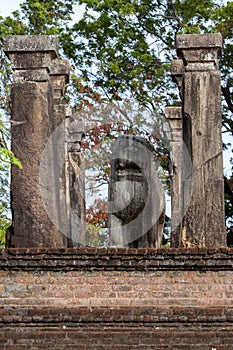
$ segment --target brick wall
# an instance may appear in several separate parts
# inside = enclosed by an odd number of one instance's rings
[[[8,350],[31,349],[158,349],[196,349],[225,350],[233,349],[233,249],[199,250],[111,249],[107,250],[83,249],[53,250],[39,249],[10,249],[0,251],[0,322],[1,326],[0,349]]]

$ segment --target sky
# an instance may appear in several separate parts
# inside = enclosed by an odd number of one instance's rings
[[[12,12],[19,9],[19,5],[24,1],[22,0],[0,0],[0,16],[5,17],[9,15],[11,15]],[[75,20],[78,20],[82,15],[84,6],[76,5],[75,8]]]
[[[19,9],[19,4],[23,1],[21,0],[0,0],[0,15],[4,17],[9,15],[14,11],[18,9]]]

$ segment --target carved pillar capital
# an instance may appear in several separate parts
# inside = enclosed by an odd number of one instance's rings
[[[68,60],[62,59],[54,59],[51,64],[50,67],[50,78],[54,93],[54,103],[57,104],[61,103],[61,99],[63,96],[65,92],[66,85],[69,81],[70,68],[70,64]]]
[[[193,34],[177,35],[176,40],[177,49],[177,53],[178,57],[183,59],[185,67],[185,71],[203,71],[218,70],[218,58],[221,54],[222,44],[222,37],[220,33],[215,34],[205,34],[201,35],[197,34]]]
[[[182,107],[178,106],[166,106],[165,109],[165,115],[167,119],[172,120],[182,120]]]
[[[3,42],[3,50],[10,60],[12,67],[14,71],[14,82],[33,81],[49,81],[49,69],[52,60],[58,57],[58,41],[56,37],[52,35],[17,35],[15,36],[8,36],[4,37]]]
[[[184,67],[183,60],[181,59],[174,59],[171,63],[170,69],[171,73],[172,79],[177,85],[180,93],[180,97],[182,98],[181,93],[182,87],[182,83],[184,72]]]
[[[79,119],[77,115],[75,113],[69,121],[67,139],[68,151],[80,151],[80,147],[82,140],[85,135],[84,127],[84,123],[82,119]]]
[[[165,116],[169,124],[169,127],[167,133],[168,138],[172,141],[176,141],[180,142],[181,141],[180,136],[180,132],[182,129],[182,107],[176,106],[166,106],[165,109]],[[168,134],[169,132],[169,136]]]

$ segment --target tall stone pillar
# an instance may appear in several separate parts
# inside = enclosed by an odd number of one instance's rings
[[[182,153],[183,143],[182,139],[183,135],[182,128],[182,107],[169,106],[165,108],[165,115],[169,122],[171,134],[171,138],[170,142],[171,148],[172,173],[171,192],[171,204],[172,208],[171,225],[171,247],[178,248],[181,236],[182,220]]]
[[[66,189],[66,200],[68,224],[68,247],[78,247],[85,244],[85,237],[86,219],[85,212],[86,208],[85,199],[85,168],[84,159],[81,150],[81,145],[84,134],[84,124],[82,120],[77,117],[79,115],[73,114],[71,118],[67,119],[66,124],[66,144],[65,167],[66,177],[65,175],[66,183],[65,187]]]
[[[85,213],[85,172],[84,161],[81,150],[81,144],[84,133],[84,124],[66,103],[64,96],[66,85],[69,81],[70,65],[68,60],[60,59],[53,59],[50,69],[50,78],[53,89],[54,98],[55,124],[57,126],[64,122],[63,127],[60,128],[60,133],[64,133],[64,137],[55,138],[54,142],[56,143],[55,152],[57,149],[56,162],[57,168],[63,170],[56,173],[61,175],[57,177],[56,192],[59,197],[57,201],[59,205],[59,226],[63,232],[66,232],[68,247],[78,247],[84,244],[85,236],[85,224],[86,220]]]
[[[50,66],[50,79],[53,90],[54,106],[54,113],[52,121],[52,128],[53,132],[46,145],[42,158],[40,169],[40,185],[42,197],[49,216],[63,234],[64,247],[76,247],[84,244],[85,230],[85,181],[84,163],[81,151],[81,143],[84,132],[83,125],[64,98],[65,88],[69,80],[69,61],[60,59],[54,59]]]
[[[64,238],[63,236],[49,218],[40,194],[39,177],[39,171],[42,153],[49,137],[55,128],[53,92],[50,81],[49,74],[49,68],[53,59],[57,58],[58,52],[58,44],[57,39],[53,36],[39,36],[10,36],[4,38],[4,51],[10,59],[14,73],[14,82],[12,86],[11,99],[11,115],[12,119],[15,123],[12,124],[12,150],[17,158],[22,162],[22,170],[15,166],[12,167],[12,177],[11,182],[12,204],[13,221],[8,241],[8,246],[15,247],[64,247]],[[52,174],[48,174],[51,178],[52,182]]]
[[[70,64],[68,60],[57,58],[52,61],[49,70],[50,81],[53,89],[54,112],[53,125],[53,130],[56,130],[51,140],[51,146],[48,150],[49,154],[47,158],[52,157],[54,177],[53,186],[51,189],[50,194],[46,196],[45,200],[48,206],[51,206],[51,192],[54,193],[54,202],[57,214],[55,218],[56,225],[63,234],[64,232],[63,238],[65,247],[69,247],[69,217],[67,216],[66,183],[66,156],[67,158],[66,149],[66,127],[67,119],[71,117],[73,113],[72,107],[68,105],[64,97],[66,86],[69,81],[70,69]]]
[[[184,181],[183,187],[184,207],[188,198],[186,194],[192,191],[191,202],[183,220],[183,224],[181,242],[181,246],[188,247],[221,247],[226,246],[226,236],[224,218],[224,194],[223,171],[221,127],[221,98],[220,75],[218,69],[218,58],[221,52],[222,44],[222,39],[220,34],[206,34],[202,35],[189,34],[187,35],[177,35],[177,47],[178,57],[183,59],[185,69],[183,83],[183,139],[192,160],[192,184],[188,181]]]

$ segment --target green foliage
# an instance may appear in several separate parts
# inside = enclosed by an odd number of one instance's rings
[[[11,151],[4,147],[0,147],[0,171],[2,171],[5,169],[9,169],[11,164],[15,164],[16,165],[20,167],[18,168],[22,168],[22,166],[20,162],[14,155]]]
[[[2,217],[2,213],[3,214],[0,210],[0,248],[4,248],[6,243],[6,232],[7,228],[11,225],[11,221],[9,219]]]
[[[70,0],[62,1],[57,1],[49,0],[51,1],[44,0],[40,1],[31,0],[27,1],[24,1],[20,6],[22,12],[22,16],[21,20],[26,22],[28,33],[33,34],[60,34],[64,29],[68,22],[71,21],[73,12],[72,11],[72,5],[74,1]]]
[[[7,129],[0,123],[0,134],[3,136],[0,140],[0,247],[4,247],[5,241],[6,229],[11,225],[10,216],[10,212],[9,189],[9,178],[10,174],[9,174],[12,163],[22,169],[22,166],[20,162],[14,155],[7,147],[5,143],[5,140],[7,136]]]
[[[166,100],[167,96],[164,90],[166,86],[167,79],[168,65],[162,64],[161,58],[157,55],[152,43],[155,38],[156,41],[157,25],[156,20],[153,19],[154,9],[148,18],[147,12],[151,9],[150,3],[146,1],[142,5],[138,5],[137,2],[117,1],[112,2],[104,1],[97,2],[93,1],[81,2],[86,4],[86,9],[82,20],[73,26],[75,38],[78,44],[75,52],[77,65],[88,83],[92,83],[94,88],[100,91],[111,100],[122,99],[128,92],[128,96],[132,96],[145,106],[150,106],[153,110],[155,106],[154,99],[158,102],[163,99]],[[93,66],[96,73],[90,75],[88,68]]]

